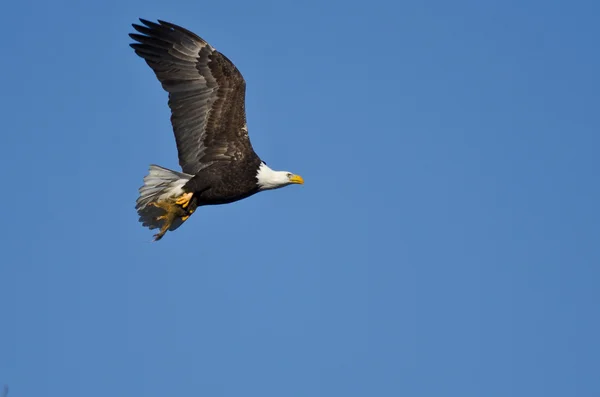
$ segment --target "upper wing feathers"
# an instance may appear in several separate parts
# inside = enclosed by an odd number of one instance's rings
[[[158,23],[140,19],[145,26],[133,24],[134,29],[140,33],[131,33],[130,37],[137,42],[130,45],[139,56],[143,58],[153,71],[164,89],[169,95],[169,106],[171,110],[171,120],[177,144],[180,164],[184,173],[194,174],[207,165],[220,160],[236,161],[254,153],[247,133],[245,113],[245,82],[240,72],[230,60],[197,35],[179,26],[159,20]]]

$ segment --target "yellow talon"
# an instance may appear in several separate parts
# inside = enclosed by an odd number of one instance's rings
[[[195,209],[191,209],[191,211],[190,209],[187,215],[181,217],[181,220],[184,222],[194,213]]]
[[[185,193],[185,194],[178,198],[175,203],[182,206],[184,208],[186,208],[189,204],[193,196],[193,193]]]

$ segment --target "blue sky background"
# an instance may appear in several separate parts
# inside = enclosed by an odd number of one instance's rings
[[[275,1],[15,1],[3,7],[0,165],[3,169],[0,286],[0,382],[10,385],[9,397],[184,396],[355,396],[600,396],[599,238],[600,56],[598,50],[600,3],[592,1]],[[178,168],[166,97],[148,66],[129,49],[131,25],[139,17],[168,20],[194,30],[235,62],[248,81],[247,104],[250,134],[256,151],[273,167],[301,173],[307,184],[258,195],[233,205],[200,209],[184,226],[156,244],[138,222],[133,204],[149,163]]]

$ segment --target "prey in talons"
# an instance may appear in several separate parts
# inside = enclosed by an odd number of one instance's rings
[[[154,241],[159,241],[178,219],[182,223],[188,219],[195,210],[194,206],[190,206],[190,202],[193,196],[193,193],[186,193],[181,196],[149,203],[148,205],[159,208],[163,210],[163,214],[156,217],[156,221],[163,222],[159,232],[154,235]]]

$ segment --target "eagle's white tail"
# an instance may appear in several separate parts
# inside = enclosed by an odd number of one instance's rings
[[[161,210],[154,206],[149,206],[150,203],[182,195],[184,192],[181,188],[194,176],[164,168],[156,165],[150,165],[148,174],[144,178],[144,184],[139,190],[140,194],[136,202],[136,209],[140,217],[139,219],[142,224],[148,228],[153,229],[161,227],[162,221],[157,220]],[[174,230],[182,224],[182,222],[174,222],[169,230]]]

